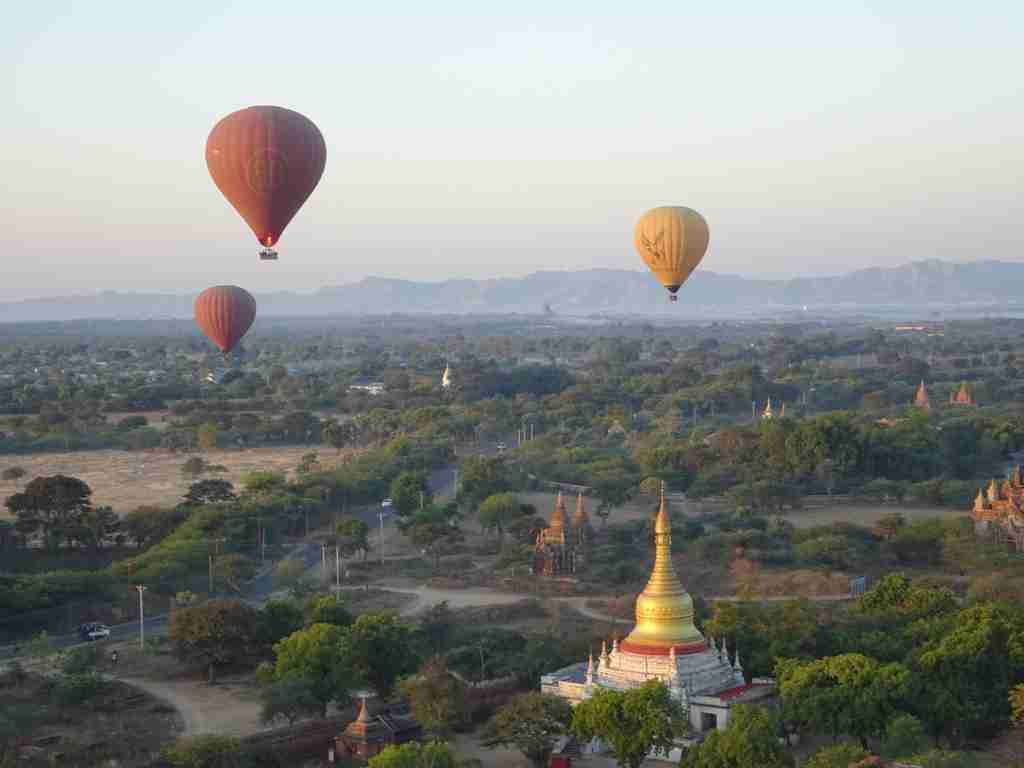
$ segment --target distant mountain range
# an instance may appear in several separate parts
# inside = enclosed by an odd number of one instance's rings
[[[449,314],[536,314],[550,311],[557,315],[639,315],[689,317],[760,315],[804,307],[817,312],[854,312],[888,308],[974,308],[978,311],[1024,309],[1024,263],[985,261],[961,264],[928,259],[889,269],[873,268],[831,277],[764,280],[698,270],[680,291],[678,304],[668,304],[664,292],[647,272],[619,270],[541,271],[519,278],[422,282],[372,277],[350,284],[322,288],[314,293],[278,292],[257,295],[261,317],[410,313]],[[191,317],[194,295],[105,292],[98,294],[0,303],[0,322],[43,322],[82,319],[119,319]]]

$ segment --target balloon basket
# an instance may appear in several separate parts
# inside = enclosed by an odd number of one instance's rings
[[[268,248],[260,251],[259,257],[261,261],[274,261],[278,260],[278,253],[274,250]]]
[[[678,297],[674,294],[670,294],[669,297],[669,301],[672,302],[676,302],[678,301]]]

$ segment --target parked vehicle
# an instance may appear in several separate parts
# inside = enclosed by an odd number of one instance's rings
[[[80,638],[87,641],[96,641],[109,637],[111,632],[109,627],[101,623],[93,622],[81,624],[78,630]]]

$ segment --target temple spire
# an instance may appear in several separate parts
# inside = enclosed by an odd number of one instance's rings
[[[622,651],[646,652],[644,649],[660,649],[663,653],[675,646],[686,647],[703,646],[704,638],[693,624],[693,602],[676,575],[672,561],[672,530],[664,484],[662,482],[659,507],[655,520],[654,530],[655,546],[655,563],[647,585],[637,599],[635,628],[622,644]]]
[[[368,711],[367,706],[366,696],[362,696],[360,710],[357,718],[357,722],[365,724],[369,724],[371,721]]]
[[[930,400],[924,381],[922,379],[917,390],[914,401],[914,405],[927,411],[930,410]]]

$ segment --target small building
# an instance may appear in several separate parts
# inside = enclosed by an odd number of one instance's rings
[[[421,725],[407,713],[390,712],[386,711],[371,715],[365,697],[361,701],[360,710],[356,719],[347,725],[342,734],[335,739],[335,748],[338,755],[366,761],[380,753],[388,746],[421,740],[423,733]]]

